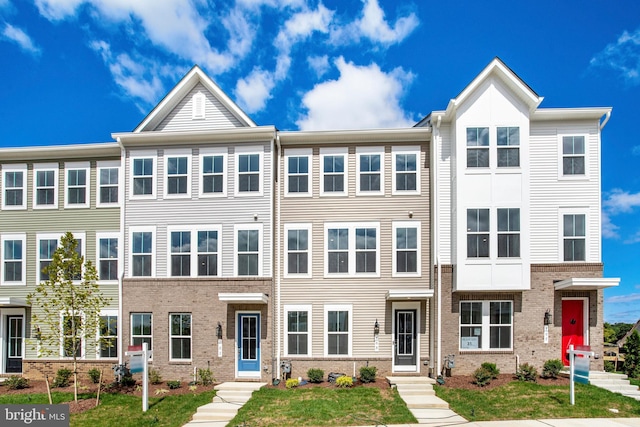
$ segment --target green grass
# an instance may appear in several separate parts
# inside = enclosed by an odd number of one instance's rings
[[[630,378],[630,380],[629,378],[630,384],[635,385],[640,387],[640,379],[634,379]]]
[[[478,421],[554,418],[640,417],[640,402],[635,400],[594,386],[577,384],[575,390],[575,406],[570,404],[569,386],[546,386],[530,383],[514,381],[506,385],[489,390],[472,390],[454,389],[443,387],[435,387],[436,395],[450,403],[451,409],[469,421]],[[618,413],[612,412],[608,409],[617,409]]]
[[[269,388],[263,388],[253,393],[251,400],[244,405],[229,425],[234,426],[246,424],[253,427],[266,426],[335,426],[401,424],[413,423],[417,422],[395,389],[391,389],[382,391],[376,388],[362,387],[347,389],[313,387],[286,390]]]

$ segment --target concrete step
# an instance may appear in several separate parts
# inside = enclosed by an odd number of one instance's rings
[[[401,396],[407,405],[408,409],[449,409],[449,404],[445,401],[435,396]]]
[[[398,386],[397,389],[399,393],[402,397],[407,396],[415,396],[413,395],[422,396],[435,396],[435,391],[432,389],[405,389]]]
[[[412,409],[411,411],[420,425],[445,426],[453,425],[458,426],[465,424],[468,424],[468,421],[449,409],[421,409]]]
[[[434,379],[428,377],[422,376],[390,376],[386,377],[388,382],[392,385],[405,384],[432,384],[432,385],[436,383]]]
[[[610,391],[623,393],[621,392],[629,392],[638,391],[638,387],[633,385],[627,384],[603,384],[592,382],[591,383],[591,384],[601,388],[604,388]]]
[[[223,403],[242,404],[246,403],[251,397],[251,395],[241,396],[236,396],[230,397],[222,395],[218,395],[213,398],[213,403]]]
[[[226,423],[235,417],[237,412],[231,413],[202,413],[196,412],[192,417],[192,421],[223,421]]]
[[[215,390],[246,390],[255,391],[268,384],[267,383],[249,382],[225,382],[214,387]]]

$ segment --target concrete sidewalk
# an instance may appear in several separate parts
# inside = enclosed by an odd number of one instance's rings
[[[450,426],[481,427],[579,427],[640,427],[640,418],[576,418],[574,419],[551,419],[529,420],[481,421],[483,422],[472,422],[464,421],[453,424],[449,421],[444,420],[440,423],[436,420],[427,424],[431,426]],[[383,427],[422,427],[426,424],[423,423],[419,424],[386,425]],[[359,426],[362,427],[381,427],[379,426]]]

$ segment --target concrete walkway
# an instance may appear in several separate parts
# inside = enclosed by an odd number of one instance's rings
[[[592,385],[617,393],[619,393],[625,396],[633,398],[640,401],[640,391],[637,386],[631,385],[626,375],[614,373],[591,371],[589,374],[589,380]]]

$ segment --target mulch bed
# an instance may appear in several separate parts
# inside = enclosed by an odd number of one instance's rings
[[[449,377],[445,377],[445,383],[443,387],[460,389],[477,390],[488,390],[505,385],[513,381],[518,381],[513,374],[499,374],[497,379],[492,379],[490,383],[482,387],[479,386],[474,383],[475,379],[470,375],[466,376],[460,375],[456,375]],[[569,385],[569,378],[565,377],[559,377],[555,379],[549,378],[543,378],[539,377],[536,382],[537,384],[546,385],[555,385],[562,386]]]
[[[356,387],[360,387],[377,388],[381,390],[385,390],[390,389],[390,384],[383,378],[377,378],[374,382],[364,383],[360,381],[354,381],[352,388]],[[306,384],[300,385],[296,388],[314,388],[318,387],[327,388],[338,388],[335,384],[328,381],[323,381],[319,383],[312,383],[307,381]],[[286,389],[285,381],[281,381],[278,385],[271,384],[266,386],[267,388],[282,389]]]

